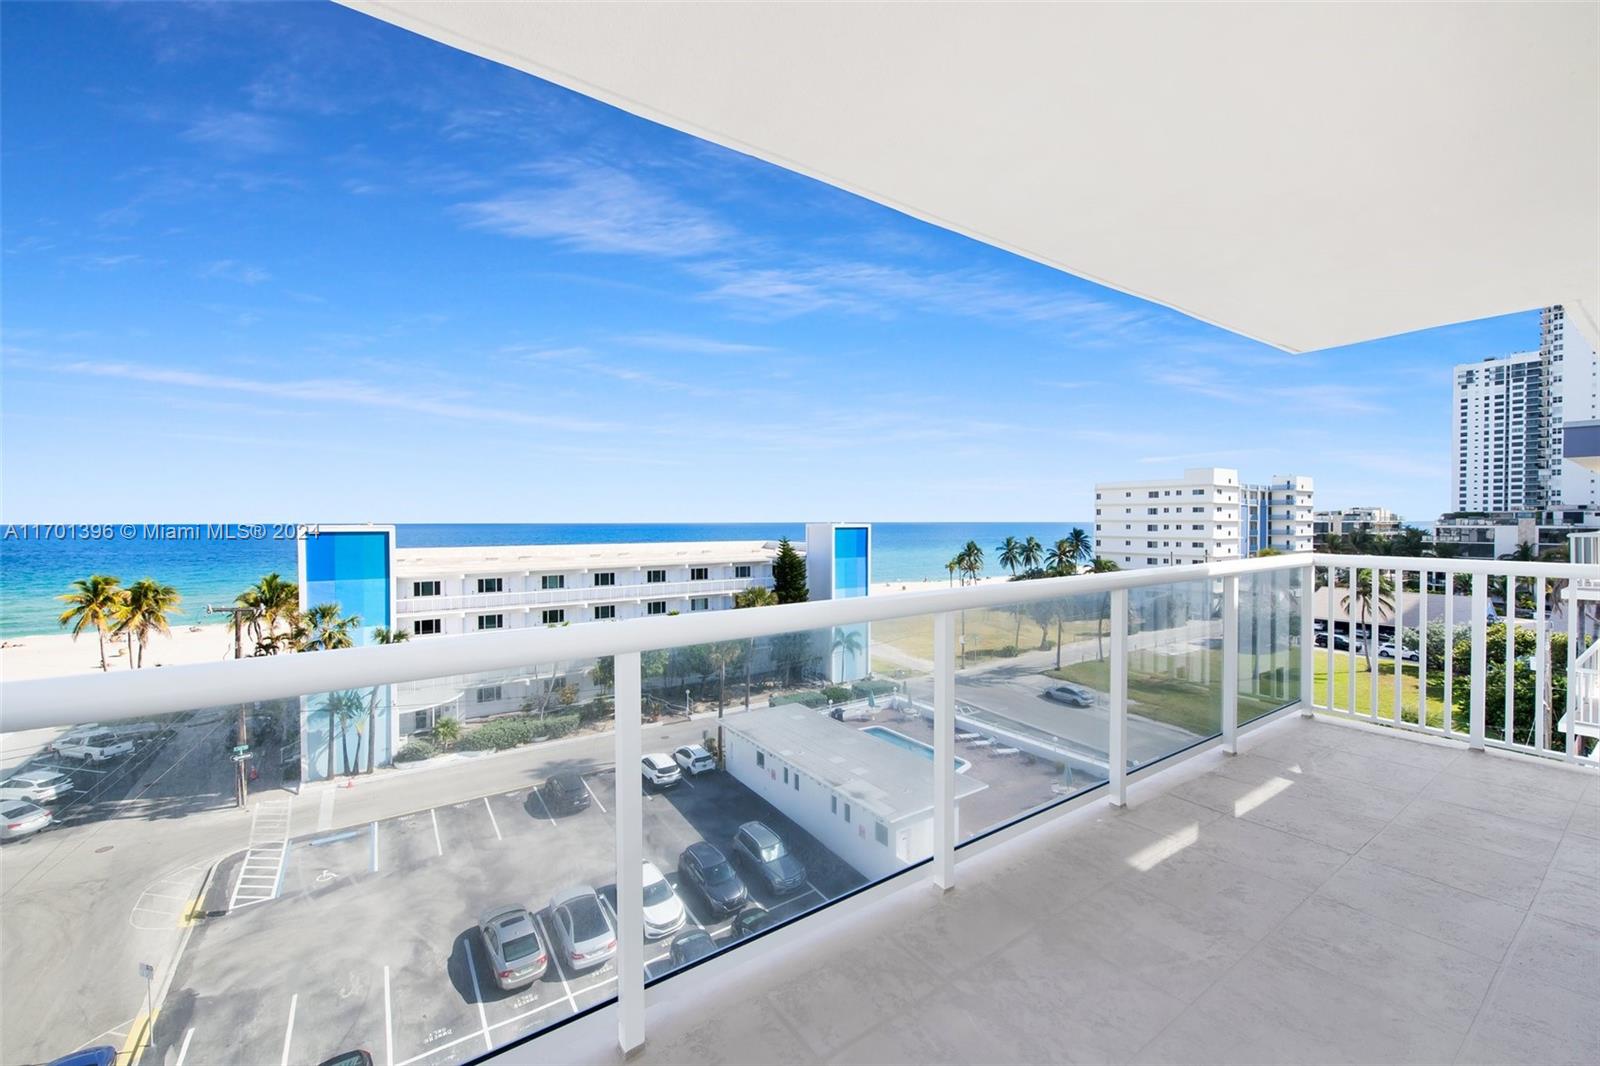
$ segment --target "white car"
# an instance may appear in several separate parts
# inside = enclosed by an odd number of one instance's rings
[[[49,770],[35,770],[17,774],[10,778],[0,782],[0,799],[19,799],[38,804],[52,801],[74,790],[73,780],[69,775]]]
[[[7,799],[0,802],[0,841],[10,841],[25,838],[43,830],[52,824],[52,815],[49,811],[24,800]]]
[[[133,753],[135,746],[131,740],[119,740],[113,733],[105,732],[85,737],[58,740],[54,749],[61,758],[71,758],[98,764]]]
[[[641,760],[641,770],[644,780],[659,788],[665,788],[675,785],[681,780],[682,774],[677,764],[665,754],[661,753],[645,754]]]
[[[643,864],[643,915],[645,936],[650,939],[658,939],[669,935],[681,929],[687,920],[686,909],[670,883],[654,864],[648,861]]]
[[[679,767],[691,775],[696,775],[715,770],[716,760],[704,746],[697,744],[679,746],[673,753],[673,757]]]

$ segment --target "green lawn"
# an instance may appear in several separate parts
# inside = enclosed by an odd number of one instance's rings
[[[1169,656],[1148,652],[1140,658],[1155,665],[1155,669],[1139,669],[1130,664],[1128,694],[1132,710],[1141,716],[1173,725],[1199,735],[1220,733],[1221,713],[1220,709],[1221,653],[1214,650],[1203,653],[1208,660],[1210,682],[1180,678],[1180,666],[1187,667],[1192,656]],[[1068,666],[1048,672],[1050,676],[1085,685],[1103,692],[1109,690],[1109,661],[1102,659]],[[1292,699],[1295,689],[1291,673],[1288,683],[1289,698],[1241,691],[1238,698],[1239,721],[1245,722],[1276,709]],[[1284,652],[1276,657],[1281,665],[1293,668],[1292,653]],[[1262,668],[1269,668],[1272,664],[1263,659]]]
[[[963,613],[964,617],[957,627],[958,639],[964,631],[966,650],[970,656],[992,653],[1014,644],[1023,652],[1040,648],[1042,636],[1053,644],[1057,635],[1057,628],[1051,624],[1043,634],[1040,626],[1024,613],[1021,619],[1019,640],[1017,618],[1007,610],[971,610]],[[871,632],[873,644],[890,644],[905,654],[929,661],[933,658],[932,619],[925,616],[873,622]],[[1063,623],[1060,631],[1063,642],[1070,643],[1082,639],[1092,639],[1096,631],[1096,622],[1079,620]]]
[[[1355,676],[1356,697],[1354,709],[1349,707],[1349,668],[1348,653],[1335,653],[1333,667],[1334,694],[1339,708],[1364,715],[1371,714],[1372,707],[1370,666],[1365,656],[1357,656]],[[1377,714],[1379,718],[1392,720],[1394,707],[1394,663],[1380,659],[1378,666],[1378,693]],[[1403,721],[1415,723],[1418,700],[1418,665],[1402,664],[1401,678]],[[1443,680],[1437,671],[1429,671],[1427,725],[1442,728],[1444,721]],[[1328,658],[1325,649],[1317,649],[1313,656],[1315,701],[1320,707],[1328,704]]]

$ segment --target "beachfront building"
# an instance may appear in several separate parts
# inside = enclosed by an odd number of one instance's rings
[[[806,530],[807,587],[811,599],[841,599],[868,595],[871,585],[871,526],[866,524],[809,523]],[[831,629],[828,662],[829,680],[836,684],[865,678],[870,671],[870,624],[862,624]]]
[[[1392,510],[1380,507],[1348,507],[1336,510],[1316,511],[1313,517],[1313,536],[1319,544],[1329,535],[1347,536],[1357,533],[1366,533],[1382,537],[1391,536],[1399,532],[1401,520]]]
[[[1181,478],[1096,484],[1094,540],[1097,554],[1124,569],[1193,564],[1254,556],[1270,548],[1284,553],[1312,550],[1314,488],[1312,478],[1298,475],[1274,475],[1266,484],[1242,484],[1236,469],[1188,468]]]
[[[774,806],[832,852],[869,879],[878,879],[932,854],[934,840],[932,748],[885,725],[861,727],[833,720],[825,713],[791,703],[728,717],[723,724],[727,747],[725,768],[741,783]],[[966,772],[956,774],[957,834],[960,800],[988,787]]]

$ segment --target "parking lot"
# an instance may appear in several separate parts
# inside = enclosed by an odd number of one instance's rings
[[[547,973],[527,989],[502,993],[486,965],[475,922],[492,907],[518,903],[534,911],[547,947],[551,946],[549,897],[571,885],[592,885],[615,906],[615,773],[608,769],[584,773],[589,808],[567,815],[550,809],[535,788],[499,793],[329,833],[296,837],[284,851],[275,898],[201,921],[194,932],[157,1019],[146,1062],[169,1065],[241,1062],[313,1063],[359,1046],[385,1066],[453,1063],[547,1026],[615,995],[615,962],[575,973],[552,951]],[[754,818],[774,828],[808,868],[808,884],[799,893],[778,900],[751,882],[751,897],[781,918],[789,918],[859,885],[862,878],[768,804],[726,774],[714,771],[643,799],[645,855],[677,886],[678,855],[690,844],[705,839],[726,851],[736,826]],[[725,945],[731,941],[730,921],[712,921],[693,892],[680,892],[691,921]],[[243,856],[235,856],[216,870],[205,907],[222,911]],[[646,946],[648,974],[654,978],[668,971],[667,938]]]

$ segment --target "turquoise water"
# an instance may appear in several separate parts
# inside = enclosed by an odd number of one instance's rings
[[[56,599],[72,581],[98,572],[117,575],[127,584],[147,576],[176,587],[183,597],[182,624],[223,623],[223,617],[204,614],[205,604],[230,604],[239,591],[273,570],[292,580],[297,566],[294,537],[277,528],[180,526],[176,537],[145,527],[113,526],[74,530],[16,526],[0,527],[0,638],[59,632],[57,618],[62,607]],[[803,522],[729,524],[398,524],[397,543],[402,547],[639,542],[790,538],[803,543]],[[999,574],[994,547],[1007,536],[1034,536],[1047,545],[1067,535],[1075,525],[1092,532],[1092,521],[1070,522],[874,523],[873,581],[947,580],[944,564],[969,540],[976,540],[988,557],[986,573]],[[108,531],[115,535],[96,540],[95,534]]]
[[[932,746],[883,726],[868,726],[860,731],[888,742],[905,750],[912,751],[931,763],[935,754]],[[959,757],[954,757],[956,772],[963,773],[971,766],[969,761]]]

